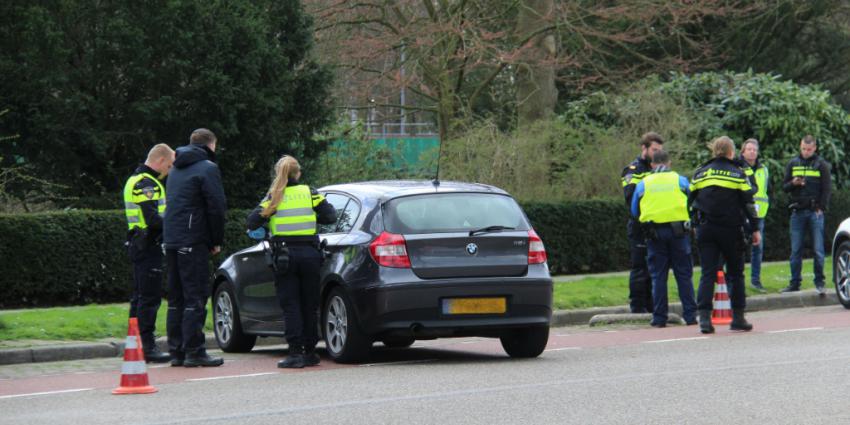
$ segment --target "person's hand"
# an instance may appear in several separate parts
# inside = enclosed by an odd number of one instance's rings
[[[220,253],[221,251],[221,246],[215,246],[211,248],[210,253],[212,255],[216,255]]]
[[[823,215],[823,210],[819,209],[817,209],[815,210],[815,214],[817,217],[821,217],[819,216]]]
[[[801,177],[794,177],[791,182],[793,186],[804,186],[805,184],[805,179]]]
[[[752,245],[755,246],[759,245],[761,241],[761,235],[760,231],[754,231],[752,235]]]

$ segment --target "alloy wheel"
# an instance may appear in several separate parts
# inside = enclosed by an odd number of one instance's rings
[[[336,353],[341,352],[345,346],[346,340],[348,333],[347,313],[344,301],[338,296],[334,296],[330,301],[328,307],[326,317],[325,331],[327,336],[328,349]]]
[[[233,311],[232,302],[230,296],[227,291],[222,291],[218,297],[215,308],[215,328],[221,342],[225,344],[228,343],[232,335],[233,329],[233,321],[232,317]]]

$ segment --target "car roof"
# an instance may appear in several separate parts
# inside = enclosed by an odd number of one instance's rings
[[[494,186],[484,184],[452,181],[440,181],[436,184],[429,180],[382,180],[340,184],[326,186],[319,189],[321,191],[340,191],[350,193],[362,197],[378,198],[384,200],[405,196],[434,193],[468,192],[481,193],[490,193],[510,196],[507,192]]]

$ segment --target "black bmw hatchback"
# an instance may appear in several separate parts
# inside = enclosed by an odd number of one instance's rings
[[[373,342],[380,341],[388,347],[408,347],[418,339],[470,336],[497,337],[510,357],[537,357],[547,345],[552,309],[552,284],[543,243],[514,199],[501,189],[483,184],[419,181],[379,181],[328,186],[318,189],[337,210],[338,222],[318,228],[326,256],[321,275],[320,327],[329,356],[340,363],[366,360]],[[264,259],[265,241],[237,252],[225,260],[215,273],[213,307],[214,332],[219,346],[227,352],[250,352],[258,336],[283,336],[285,324],[275,293],[273,274]]]

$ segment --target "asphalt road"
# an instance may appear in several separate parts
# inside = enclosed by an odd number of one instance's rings
[[[148,395],[116,396],[109,392],[118,384],[121,359],[114,359],[3,366],[0,370],[0,424],[193,424],[239,423],[452,424],[682,424],[829,424],[850,423],[850,409],[845,395],[850,371],[850,312],[838,306],[751,313],[756,330],[750,333],[733,333],[721,327],[716,335],[702,337],[697,328],[680,326],[657,329],[640,326],[602,328],[572,327],[553,329],[547,351],[538,359],[516,361],[505,356],[497,340],[471,338],[420,342],[406,350],[378,349],[369,365],[350,366],[324,361],[320,367],[287,372],[275,368],[275,363],[285,352],[279,347],[267,347],[246,355],[225,354],[225,367],[209,369],[149,367],[150,381],[160,392]]]

